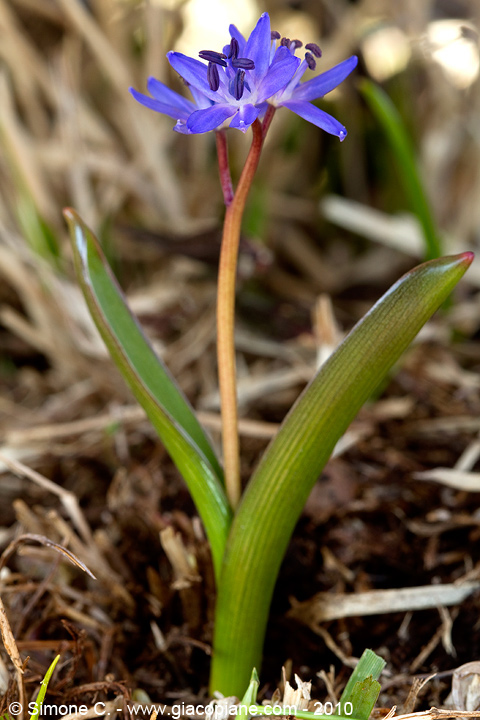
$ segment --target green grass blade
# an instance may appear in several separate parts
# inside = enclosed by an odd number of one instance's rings
[[[251,674],[250,682],[244,695],[240,702],[235,715],[236,718],[241,718],[244,720],[248,720],[251,716],[248,709],[255,704],[257,697],[259,682],[259,678],[256,669],[254,668]]]
[[[422,226],[425,242],[427,260],[441,256],[441,245],[433,215],[417,168],[414,150],[403,121],[394,104],[384,90],[370,80],[364,79],[360,85],[360,90],[374,116],[384,131],[388,139],[396,161],[396,167],[399,171],[405,194],[413,212],[417,217]]]
[[[423,325],[446,298],[473,260],[472,252],[431,261],[414,269],[398,281],[357,325],[323,366],[292,409],[265,453],[246,490],[234,518],[225,555],[217,601],[211,688],[227,695],[240,695],[247,686],[251,667],[260,667],[263,641],[272,593],[281,562],[294,528],[310,492],[337,442],[357,413]]]
[[[366,649],[362,655],[349,680],[341,696],[338,707],[340,713],[345,714],[345,704],[351,702],[353,707],[352,717],[356,720],[368,720],[373,709],[377,701],[381,686],[377,681],[386,664],[384,660],[370,649]]]
[[[317,711],[298,710],[294,713],[293,717],[303,720],[332,720],[333,715],[330,713],[320,713]],[[257,704],[255,714],[251,716],[267,716],[271,719],[273,717],[279,717],[278,715],[272,714],[271,706],[258,706]],[[335,720],[356,720],[356,718],[352,715],[335,715]],[[287,710],[292,709],[288,706],[286,706]],[[285,715],[280,715],[280,717],[285,717]]]
[[[337,720],[368,720],[371,713],[377,701],[381,687],[377,680],[386,664],[384,660],[372,651],[367,649],[362,655],[347,684],[335,709],[334,716]],[[328,720],[332,718],[332,713],[319,713],[320,707],[314,711],[295,710],[294,716],[303,720]],[[254,715],[268,715],[272,717],[271,706],[256,706]],[[286,715],[292,711],[291,706],[283,706],[285,711],[276,715]],[[314,704],[321,706],[321,702]]]
[[[67,209],[64,213],[71,232],[75,263],[78,277],[91,314],[114,361],[139,402],[144,409],[186,482],[202,519],[211,545],[215,568],[218,574],[231,521],[232,513],[224,492],[222,470],[211,446],[190,405],[179,389],[169,372],[156,355],[126,303],[124,296],[112,273],[96,238],[73,210]]]
[[[60,655],[57,655],[53,661],[48,669],[42,682],[40,688],[37,698],[35,702],[35,708],[30,716],[29,720],[38,720],[41,714],[41,710],[46,693],[48,685],[54,670],[60,658]]]
[[[379,656],[372,650],[366,649],[363,653],[351,676],[345,687],[340,700],[340,706],[347,702],[352,701],[352,693],[355,686],[358,682],[364,682],[362,681],[371,676],[373,680],[378,680],[379,677],[386,664],[385,660]]]
[[[377,701],[382,686],[370,676],[356,683],[350,695],[350,700],[343,703],[343,707],[345,707],[346,702],[350,702],[352,707],[352,717],[356,720],[368,720]]]

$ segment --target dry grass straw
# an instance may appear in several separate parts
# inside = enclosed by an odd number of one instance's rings
[[[25,543],[37,542],[38,543],[54,550],[67,559],[75,566],[87,573],[93,580],[95,577],[85,564],[66,548],[62,545],[55,543],[46,537],[36,534],[28,533],[18,537],[10,543],[3,553],[0,559],[0,570],[5,564],[12,553],[21,545]]]
[[[149,113],[138,113],[127,88],[138,81],[132,59],[128,35],[135,27],[142,28],[143,22],[135,13],[123,13],[117,2],[96,3],[94,17],[82,3],[70,2],[25,4],[21,2],[13,7],[5,0],[0,3],[0,26],[5,42],[1,44],[4,67],[0,85],[2,108],[0,115],[1,141],[9,162],[10,177],[3,181],[28,191],[40,213],[59,230],[61,226],[60,213],[62,204],[71,203],[95,225],[128,202],[150,203],[172,228],[185,224],[185,209],[181,191],[167,151],[173,135],[162,131],[162,122]],[[40,25],[38,38],[24,31],[22,21]],[[148,9],[147,15],[162,13],[161,7]],[[48,46],[39,50],[36,42],[46,42]],[[83,71],[84,62],[91,69]]]
[[[78,535],[74,533],[68,524],[55,510],[51,510],[44,518],[43,523],[31,513],[22,501],[16,501],[16,510],[22,524],[27,530],[28,539],[37,539],[47,533],[51,536],[53,531],[61,538],[66,538],[73,549],[73,554],[63,549],[69,560],[80,567],[92,577],[97,576],[110,586],[113,594],[118,596],[128,605],[132,605],[133,601],[129,593],[125,588],[121,579],[110,567],[103,557],[102,553],[80,508],[76,496],[72,493],[57,485],[37,472],[14,460],[2,454],[1,459],[6,466],[16,474],[26,478],[42,488],[46,492],[58,496]],[[7,560],[11,552],[18,544],[18,539],[4,551]],[[50,542],[55,549],[59,550],[59,544],[52,541],[42,541],[44,545]]]
[[[408,588],[398,588],[386,590],[375,590],[349,594],[326,592],[319,593],[313,598],[303,603],[295,604],[289,612],[291,616],[308,625],[315,626],[330,620],[348,617],[364,617],[368,615],[380,615],[388,613],[402,612],[456,605],[460,604],[463,600],[480,588],[480,581],[466,583],[448,584]]]
[[[23,679],[24,668],[11,626],[7,616],[3,602],[0,596],[0,634],[6,651],[15,669],[16,680],[17,684],[19,700],[21,704],[21,720],[23,720],[23,709],[26,705],[25,700],[25,689]]]

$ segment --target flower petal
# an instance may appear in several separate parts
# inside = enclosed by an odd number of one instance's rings
[[[282,60],[271,65],[267,73],[259,85],[257,92],[257,101],[261,102],[273,96],[288,84],[295,73],[300,62],[299,58],[291,55],[287,48],[281,48],[287,50],[287,56]]]
[[[310,101],[324,96],[340,84],[352,71],[357,66],[358,59],[355,55],[351,57],[327,71],[312,79],[298,86],[292,93],[292,100]]]
[[[191,134],[191,133],[187,126],[185,121],[181,121],[179,119],[173,129],[176,132],[182,134]]]
[[[210,107],[212,105],[212,101],[206,97],[203,93],[192,85],[189,85],[188,89],[191,93],[193,97],[195,105],[192,109],[192,112],[196,110]]]
[[[210,88],[207,77],[207,65],[206,65],[195,59],[178,52],[171,51],[167,53],[167,58],[170,64],[178,74],[186,80],[190,85],[194,86],[198,89],[206,96],[213,101],[218,99],[214,91]]]
[[[279,45],[275,50],[270,64],[272,65],[278,62],[284,61],[288,57],[295,57],[286,46]],[[297,59],[299,62],[299,58],[294,58]]]
[[[147,84],[148,91],[158,101],[189,113],[193,112],[196,108],[193,103],[168,87],[165,84],[153,77],[149,77]]]
[[[256,119],[260,115],[261,109],[251,104],[246,104],[240,108],[231,121],[229,127],[238,129],[245,132]]]
[[[345,139],[347,132],[345,128],[333,117],[319,108],[308,102],[290,100],[280,104],[290,109],[301,117],[331,134],[338,136],[341,141]]]
[[[209,108],[196,111],[190,115],[187,121],[187,126],[191,133],[202,133],[207,132],[216,128],[223,124],[223,122],[237,112],[237,108],[227,105],[213,105]]]
[[[259,110],[259,117],[261,120],[270,106],[271,105],[267,102],[264,102],[260,103],[256,103],[256,105],[255,105]]]
[[[268,13],[264,12],[261,16],[249,37],[244,50],[241,56],[251,59],[255,64],[255,69],[250,72],[252,77],[258,82],[262,79],[268,69],[270,54],[271,38],[270,19]]]
[[[160,113],[164,114],[175,119],[181,119],[186,120],[192,112],[192,109],[188,110],[181,109],[177,106],[164,103],[151,97],[138,92],[133,88],[129,88],[130,92],[136,101],[148,108]],[[192,106],[194,110],[193,103]]]

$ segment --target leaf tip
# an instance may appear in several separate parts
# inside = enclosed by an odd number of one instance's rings
[[[86,233],[88,232],[88,229],[76,211],[70,207],[65,207],[63,210],[63,215],[69,228],[74,245],[77,249],[83,264],[86,265],[87,241]]]
[[[464,265],[468,268],[472,263],[475,257],[475,254],[471,251],[467,251],[458,255],[459,258]]]
[[[64,207],[62,213],[65,219],[69,224],[73,222],[78,218],[77,214],[73,208],[69,207]]]

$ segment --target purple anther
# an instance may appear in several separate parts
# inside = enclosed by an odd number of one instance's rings
[[[217,65],[213,62],[209,62],[207,72],[207,78],[210,88],[214,92],[218,90],[220,84],[219,73]]]
[[[251,59],[245,58],[235,58],[237,59],[232,59],[231,63],[233,68],[239,69],[248,70],[252,70],[256,67],[254,63]]]
[[[316,61],[312,53],[308,52],[306,53],[305,54],[305,60],[310,70],[315,70],[316,66]]]
[[[271,40],[276,40],[280,39],[281,36],[279,32],[277,31],[271,31]]]
[[[245,71],[240,69],[236,71],[234,78],[230,81],[229,88],[230,93],[237,101],[241,99],[244,91],[244,85]]]
[[[295,49],[297,49],[303,46],[303,45],[302,41],[298,40],[299,39],[295,39],[291,41],[294,45]]]
[[[232,37],[231,39],[230,46],[230,50],[227,56],[228,59],[232,59],[233,60],[237,58],[239,50],[239,46],[238,42],[236,38]]]
[[[322,52],[319,46],[315,43],[309,43],[305,45],[305,48],[311,52],[316,58],[320,58],[322,56]]]
[[[280,41],[280,45],[282,46],[289,47],[290,43],[291,42],[289,38],[285,37],[282,37]]]
[[[199,57],[207,62],[212,63],[219,65],[223,67],[227,67],[226,58],[225,54],[214,51],[207,50],[199,52]]]

